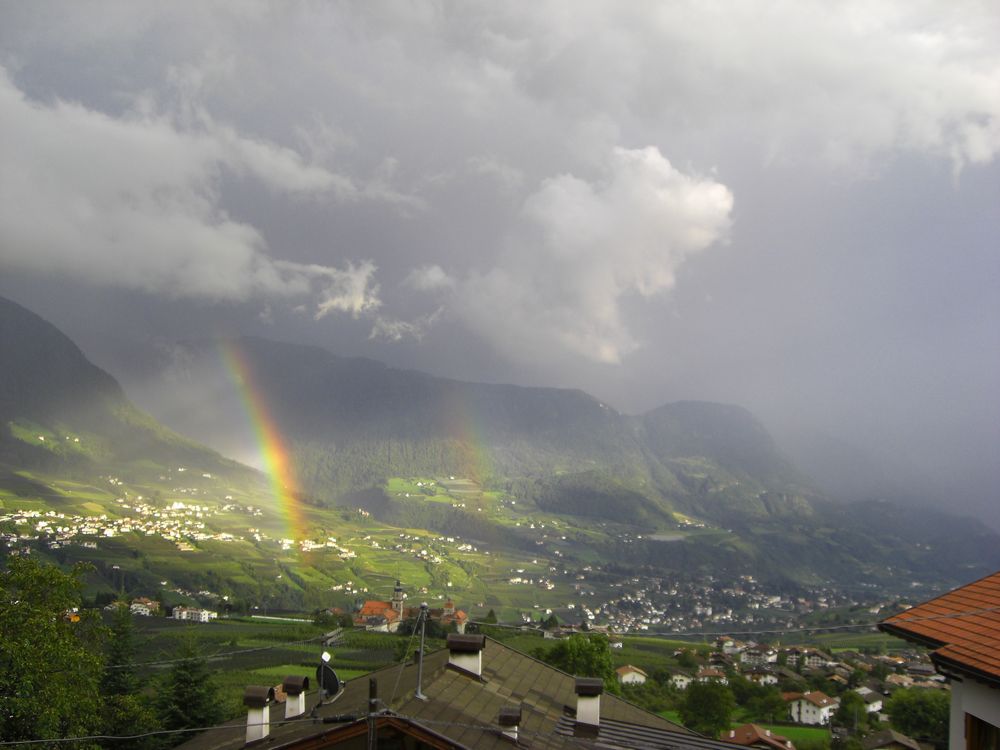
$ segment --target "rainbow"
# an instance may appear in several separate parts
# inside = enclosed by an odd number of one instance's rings
[[[298,487],[293,474],[290,455],[280,431],[268,408],[262,392],[256,383],[252,369],[236,341],[222,339],[220,346],[223,362],[239,394],[249,422],[255,434],[264,470],[268,476],[278,509],[285,519],[290,537],[297,540],[306,539],[308,530],[298,493]]]
[[[456,474],[470,479],[481,484],[490,473],[490,455],[480,422],[471,406],[470,384],[457,384],[452,390],[444,410],[445,432],[454,447],[453,460],[457,459],[458,465],[450,469]]]

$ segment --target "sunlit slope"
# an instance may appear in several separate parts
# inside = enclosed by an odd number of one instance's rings
[[[0,299],[0,466],[16,469],[34,469],[67,473],[126,472],[135,475],[161,473],[162,468],[187,466],[200,473],[224,471],[248,480],[254,472],[166,429],[131,404],[114,378],[90,362],[67,336],[39,316],[6,299]]]

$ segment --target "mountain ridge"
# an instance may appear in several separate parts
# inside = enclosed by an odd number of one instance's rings
[[[948,578],[1000,561],[996,534],[979,533],[968,521],[910,519],[893,506],[833,506],[784,458],[762,424],[742,407],[706,402],[677,402],[640,415],[624,415],[579,390],[468,383],[390,367],[374,360],[341,357],[323,349],[258,339],[236,341],[284,441],[310,517],[323,528],[335,518],[364,508],[395,527],[436,529],[531,550],[539,542],[501,522],[500,507],[517,502],[517,514],[537,512],[581,519],[582,527],[632,528],[632,532],[603,532],[589,542],[589,554],[630,565],[813,579],[862,580],[883,566],[893,575],[932,575],[945,559]],[[131,405],[115,378],[90,363],[74,343],[41,318],[11,303],[0,305],[0,356],[7,365],[4,421],[0,423],[0,490],[8,480],[28,491],[34,480],[23,471],[40,465],[54,476],[154,476],[169,466],[240,476],[264,486],[264,476],[165,428]],[[474,488],[471,497],[489,496],[491,515],[457,500],[432,502],[420,494],[390,496],[387,488],[394,477],[463,477]],[[209,381],[207,368],[223,368],[215,343],[188,344],[184,361],[191,377],[169,379],[172,387],[196,387]],[[217,372],[219,388],[211,392],[209,415],[215,419],[219,393],[234,391],[231,372]],[[663,542],[654,538],[658,530],[668,531]]]

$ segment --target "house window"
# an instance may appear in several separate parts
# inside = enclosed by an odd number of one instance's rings
[[[993,725],[973,715],[965,713],[966,745],[967,750],[1000,750],[1000,728]]]

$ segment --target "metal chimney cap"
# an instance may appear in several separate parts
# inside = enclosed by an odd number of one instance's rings
[[[498,718],[498,725],[505,727],[515,727],[520,724],[522,717],[522,708],[519,706],[505,706],[500,708]]]
[[[485,649],[485,636],[481,634],[461,634],[451,633],[447,635],[447,646],[450,652],[457,653],[478,653]]]
[[[309,687],[309,678],[306,676],[287,676],[282,683],[282,688],[287,695],[296,696],[308,691]]]
[[[589,678],[579,677],[575,679],[575,692],[577,696],[585,697],[600,696],[603,692],[603,680],[599,678]]]
[[[246,686],[244,694],[244,705],[251,708],[262,708],[275,700],[275,692],[273,687],[263,686],[257,686]]]

